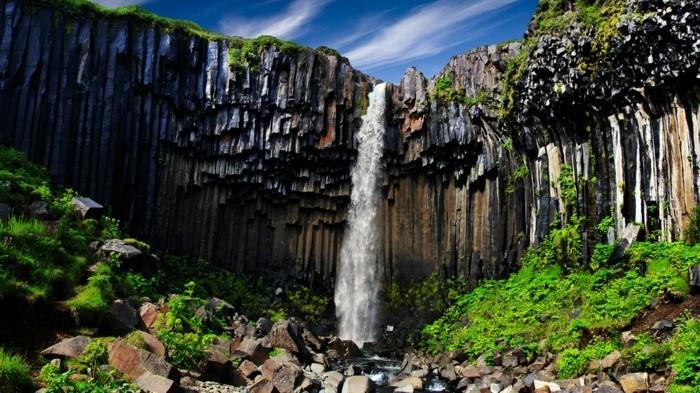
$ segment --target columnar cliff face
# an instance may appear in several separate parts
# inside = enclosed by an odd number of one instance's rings
[[[27,1],[0,0],[0,130],[4,142],[14,145],[48,166],[54,179],[106,204],[136,233],[145,234],[173,251],[197,254],[240,272],[278,271],[332,285],[350,198],[350,169],[356,155],[354,137],[375,81],[336,57],[307,49],[288,51],[273,45],[261,51],[259,66],[231,66],[228,40],[215,41],[153,26],[137,18],[98,18],[94,15],[72,15]],[[511,86],[514,111],[499,111],[507,64],[524,49],[517,43],[482,48],[453,58],[437,78],[430,80],[411,68],[398,85],[390,86],[389,128],[386,138],[380,261],[385,279],[411,280],[436,272],[465,275],[472,282],[511,271],[527,246],[545,238],[553,221],[567,222],[574,214],[587,218],[581,229],[590,244],[607,236],[595,229],[598,221],[612,213],[617,237],[629,222],[642,222],[647,232],[669,239],[680,239],[700,194],[700,108],[698,62],[700,47],[700,6],[692,1],[633,2],[630,13],[641,17],[622,20],[608,55],[591,71],[580,65],[595,57],[590,38],[579,29],[538,37],[529,52],[524,74]],[[436,100],[436,81],[447,75],[466,97],[485,96],[480,102]],[[572,168],[574,196],[558,180]]]

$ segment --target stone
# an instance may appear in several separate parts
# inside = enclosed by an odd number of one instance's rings
[[[204,353],[204,360],[200,368],[202,372],[202,377],[206,380],[208,380],[225,383],[231,383],[234,379],[232,363],[231,359],[226,355],[215,348],[209,347]]]
[[[340,373],[336,371],[330,371],[325,373],[324,372],[322,379],[322,383],[325,389],[329,389],[333,392],[340,393],[340,389],[344,381],[344,376]]]
[[[693,265],[689,267],[689,284],[691,293],[696,294],[700,294],[700,265]]]
[[[673,330],[675,326],[673,322],[666,320],[660,320],[655,322],[651,328],[651,330],[658,331],[668,331]]]
[[[622,388],[625,393],[637,393],[646,392],[649,388],[649,378],[648,373],[644,372],[639,372],[637,373],[632,373],[623,375],[619,378],[619,382]]]
[[[321,374],[325,372],[325,366],[322,364],[316,363],[312,363],[310,366],[310,370],[315,373],[317,374]]]
[[[116,299],[110,308],[110,314],[121,329],[132,330],[138,326],[141,320],[139,312],[126,301],[121,299]]]
[[[41,355],[48,358],[52,358],[56,357],[61,358],[67,358],[78,359],[86,347],[92,340],[91,338],[84,336],[77,336],[75,337],[67,338],[45,349],[41,353]]]
[[[0,203],[0,220],[5,220],[9,219],[12,215],[13,211],[12,207],[8,204],[4,203]]]
[[[114,368],[133,379],[135,379],[147,372],[163,377],[174,380],[179,380],[180,375],[177,369],[163,359],[145,350],[140,349],[128,344],[123,340],[119,340],[108,344],[108,355],[109,364]]]
[[[475,366],[470,366],[466,367],[462,367],[461,374],[463,377],[473,379],[480,378],[484,375],[483,374],[481,367]]]
[[[262,365],[269,357],[268,355],[269,351],[264,348],[262,344],[262,340],[252,338],[245,336],[237,347],[234,349],[232,348],[232,355],[240,355],[248,359],[257,365]]]
[[[453,382],[457,380],[457,375],[455,371],[455,367],[451,365],[447,365],[449,366],[443,367],[440,371],[440,376],[448,381]]]
[[[159,375],[156,375],[149,372],[145,372],[135,379],[134,382],[142,389],[150,393],[173,393],[179,391],[178,385],[172,380]]]
[[[259,372],[257,366],[252,362],[248,360],[243,360],[238,367],[238,368],[244,376],[249,378],[253,377]]]
[[[276,390],[280,393],[292,393],[295,387],[303,375],[302,371],[297,365],[290,363],[279,363],[273,359],[268,359],[260,368],[261,371],[264,378],[272,382]]]
[[[638,224],[630,223],[624,229],[622,233],[620,238],[616,244],[614,249],[609,258],[609,262],[617,261],[624,257],[627,251],[637,239],[639,235],[641,228]]]
[[[27,210],[30,216],[41,219],[48,217],[49,213],[48,208],[48,204],[43,201],[34,202],[27,206]]]
[[[116,253],[123,258],[130,259],[141,255],[142,253],[139,249],[131,245],[126,244],[123,240],[117,239],[107,240],[100,248],[100,250],[104,255],[108,255],[112,253]]]
[[[407,377],[391,383],[391,386],[394,387],[411,386],[415,389],[418,390],[422,390],[423,388],[423,380],[420,378],[410,376],[412,377]]]
[[[273,393],[275,388],[272,382],[265,379],[260,379],[253,384],[248,387],[248,393]]]
[[[374,392],[374,383],[366,376],[351,376],[344,381],[342,388],[342,393],[367,393]]]
[[[328,348],[337,352],[338,356],[342,359],[354,358],[362,356],[362,352],[358,346],[353,342],[349,340],[344,340],[337,338],[333,338],[328,344]]]
[[[627,347],[631,346],[635,341],[636,337],[634,335],[631,331],[624,331],[621,336],[621,340],[624,346]]]
[[[429,373],[428,369],[422,368],[420,369],[419,369],[411,371],[410,375],[414,377],[421,378],[422,378],[426,377]]]
[[[268,334],[272,329],[273,325],[273,322],[269,319],[264,317],[260,317],[256,323],[256,333],[260,336],[264,336]]]
[[[306,349],[303,343],[299,326],[288,321],[282,321],[274,324],[270,331],[265,338],[265,342],[267,347],[281,348],[293,353],[306,353]]]
[[[141,305],[138,312],[140,319],[140,324],[144,327],[149,330],[153,329],[153,327],[158,318],[159,310],[158,306],[150,302],[146,302]]]
[[[411,385],[404,385],[406,386],[401,386],[395,389],[394,392],[399,393],[413,393],[414,391],[414,387]]]
[[[104,207],[98,203],[89,198],[85,197],[72,197],[71,203],[82,218],[87,219],[97,219],[102,215],[104,211]]]
[[[135,331],[131,334],[136,334],[140,336],[142,340],[144,345],[144,349],[162,358],[167,358],[167,352],[166,348],[162,342],[158,338],[151,334],[143,331]]]
[[[556,383],[539,380],[535,379],[537,380],[534,380],[533,384],[535,391],[539,391],[537,390],[546,387],[548,391],[552,393],[557,392],[561,390],[560,386]]]

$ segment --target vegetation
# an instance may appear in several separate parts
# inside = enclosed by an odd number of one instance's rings
[[[700,392],[700,319],[688,319],[680,328],[678,332],[671,342],[672,352],[670,359],[671,364],[675,377],[672,385],[669,390],[674,393],[695,393]]]
[[[601,359],[616,349],[615,344],[609,341],[599,341],[591,343],[582,349],[574,348],[566,348],[557,359],[557,370],[559,378],[573,378],[582,375],[587,371],[592,360]]]
[[[452,102],[458,102],[462,104],[466,107],[471,107],[486,103],[489,98],[489,94],[485,91],[479,91],[473,96],[467,96],[464,90],[454,86],[454,83],[451,76],[447,75],[443,75],[436,80],[436,81],[433,93],[438,102],[445,104]]]
[[[32,383],[30,375],[30,368],[27,362],[20,356],[12,353],[1,347],[0,348],[0,391],[10,393],[22,393],[32,391]]]
[[[532,356],[547,350],[564,354],[559,365],[561,378],[575,374],[591,359],[612,348],[609,337],[618,337],[620,332],[657,297],[685,297],[688,293],[686,278],[688,266],[700,256],[700,247],[677,243],[637,243],[631,248],[629,259],[609,265],[600,261],[597,271],[589,271],[580,264],[570,263],[574,253],[556,249],[564,242],[569,250],[571,245],[580,244],[580,235],[575,224],[553,232],[541,246],[531,249],[523,259],[521,270],[506,280],[487,280],[472,292],[460,296],[455,305],[440,318],[423,329],[425,348],[430,351],[461,350],[473,358],[507,349],[519,349]],[[636,361],[641,364],[646,361],[640,357]]]

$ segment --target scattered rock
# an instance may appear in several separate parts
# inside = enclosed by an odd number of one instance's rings
[[[256,382],[252,385],[248,387],[248,392],[251,393],[271,393],[273,392],[275,388],[272,382],[265,379],[260,379],[260,380]]]
[[[463,367],[461,370],[461,374],[463,377],[472,379],[481,378],[483,375],[482,369],[480,367],[474,366],[466,366],[468,367]]]
[[[537,392],[544,391],[542,389],[546,388],[546,391],[551,393],[558,392],[562,389],[561,388],[557,383],[552,382],[548,382],[540,380],[534,380],[533,384],[535,391],[539,391]]]
[[[624,229],[614,249],[609,258],[610,262],[616,261],[624,257],[627,251],[637,239],[639,235],[641,228],[638,224],[630,223]]]
[[[159,375],[156,375],[149,372],[145,372],[133,381],[141,388],[148,392],[153,393],[171,393],[175,392],[179,390],[177,384],[172,380]]]
[[[49,213],[48,208],[48,204],[43,201],[34,202],[27,206],[27,210],[30,216],[41,219],[48,217]]]
[[[118,323],[120,328],[126,330],[133,330],[138,326],[141,320],[139,312],[126,301],[121,299],[115,300],[110,309],[110,313],[116,323]]]
[[[342,393],[369,393],[374,391],[374,383],[366,376],[353,376],[346,379],[343,385],[342,389]]]
[[[328,344],[328,348],[335,351],[341,359],[344,359],[362,356],[362,352],[358,346],[353,342],[349,340],[343,340],[339,338],[333,338]]]
[[[77,337],[68,338],[43,350],[41,354],[46,357],[50,358],[57,357],[78,359],[86,347],[92,340],[91,338],[84,336],[75,336]]]
[[[139,309],[139,314],[142,326],[149,330],[151,330],[157,319],[159,311],[158,306],[152,303],[146,302],[141,305]]]
[[[673,322],[666,320],[660,320],[655,322],[651,328],[651,330],[658,331],[668,331],[672,330],[675,326]]]
[[[110,365],[133,379],[137,378],[146,372],[173,380],[179,380],[179,373],[177,369],[163,359],[145,350],[140,349],[128,344],[124,340],[119,340],[108,345],[109,361]]]
[[[396,381],[392,383],[391,384],[392,387],[399,387],[410,386],[415,389],[418,390],[422,390],[423,388],[423,381],[421,378],[415,377],[406,377],[406,378]]]
[[[265,338],[265,341],[268,347],[282,348],[293,353],[301,353],[305,350],[299,326],[288,321],[282,321],[274,324],[270,331]]]
[[[322,383],[325,389],[329,389],[334,392],[339,393],[342,384],[344,380],[344,376],[340,373],[336,371],[330,371],[323,374]]]
[[[151,334],[146,332],[140,331],[134,331],[133,335],[134,334],[138,334],[142,338],[144,346],[143,350],[144,349],[162,358],[167,358],[167,351],[164,345],[158,338]]]
[[[321,374],[325,372],[325,366],[322,364],[316,363],[312,363],[310,366],[310,370],[315,373],[317,374]]]
[[[232,344],[231,348],[233,356],[238,355],[245,357],[257,365],[262,365],[269,357],[269,351],[263,347],[261,339],[256,339],[245,336],[238,345]]]
[[[640,372],[638,373],[632,373],[623,375],[619,378],[619,382],[622,388],[625,393],[635,393],[646,392],[649,387],[649,378],[648,373],[644,372]]]
[[[273,325],[273,322],[269,319],[264,317],[260,317],[256,323],[256,334],[260,336],[264,336],[268,334],[272,329]]]
[[[105,255],[109,255],[111,253],[115,253],[126,259],[135,258],[143,253],[137,248],[131,245],[127,245],[123,240],[117,239],[112,239],[107,241],[100,247],[100,251]]]
[[[634,342],[636,338],[632,332],[630,331],[626,331],[622,333],[621,338],[622,342],[625,347],[627,347],[631,346]]]
[[[82,218],[91,219],[95,219],[100,217],[103,213],[104,207],[91,199],[86,197],[72,197],[71,203],[75,208]]]
[[[238,371],[239,369],[243,375],[248,378],[252,378],[253,377],[259,372],[257,366],[252,362],[248,360],[243,360],[238,367]]]

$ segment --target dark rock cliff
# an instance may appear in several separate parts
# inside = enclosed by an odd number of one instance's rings
[[[289,51],[272,44],[261,51],[258,66],[231,66],[228,39],[214,40],[160,27],[135,18],[70,14],[38,1],[0,0],[0,133],[4,142],[24,150],[32,159],[47,165],[54,179],[106,204],[136,233],[149,236],[171,250],[202,255],[239,272],[279,271],[331,285],[338,260],[350,191],[349,172],[356,153],[354,136],[375,80],[355,70],[340,58],[308,49]],[[595,59],[589,36],[574,25],[569,31],[532,37],[524,50],[518,43],[481,48],[454,58],[432,81],[410,68],[399,85],[390,86],[391,101],[386,142],[380,261],[386,279],[409,280],[437,271],[468,276],[470,281],[502,275],[515,266],[525,247],[544,239],[553,221],[566,221],[576,214],[587,218],[581,229],[589,244],[603,238],[594,225],[612,212],[616,235],[630,222],[644,223],[646,231],[670,240],[680,238],[700,195],[700,108],[698,62],[700,47],[700,5],[690,1],[633,1],[629,12],[639,18],[621,21],[606,58]],[[463,99],[436,100],[439,79],[448,75]],[[509,81],[508,66],[527,49],[522,77]],[[564,195],[559,179],[571,167],[576,200]],[[498,109],[505,96],[513,102],[511,111]],[[594,58],[594,72],[581,65]]]

